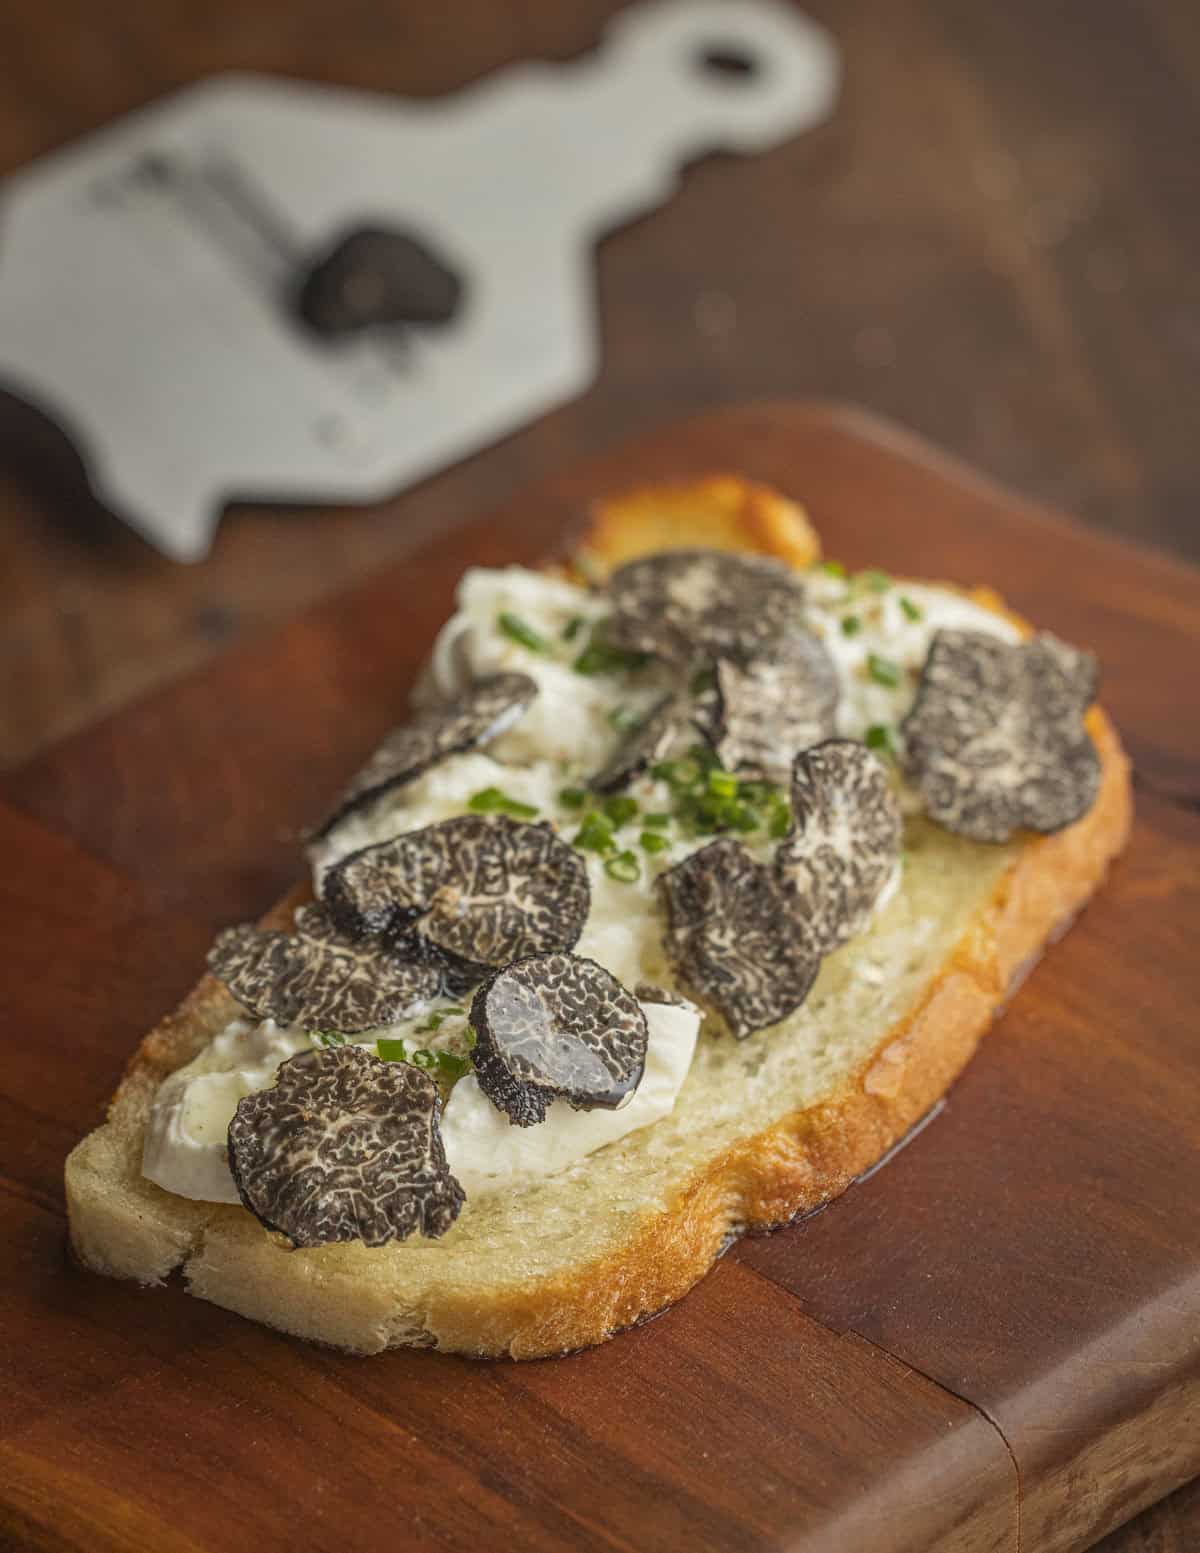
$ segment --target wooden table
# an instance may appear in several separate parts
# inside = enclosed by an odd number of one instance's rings
[[[1189,0],[963,7],[952,0],[811,0],[847,53],[845,99],[828,127],[756,160],[713,159],[692,169],[671,206],[604,243],[598,260],[605,356],[602,378],[584,398],[413,492],[365,512],[235,511],[205,566],[180,570],[161,560],[89,500],[60,435],[20,405],[0,403],[0,764],[15,762],[397,556],[415,536],[458,522],[572,458],[680,411],[767,394],[819,393],[854,400],[888,412],[1020,488],[1073,509],[1096,525],[1198,557],[1195,376],[1200,358],[1200,274],[1196,267],[1195,91],[1200,80],[1200,12]],[[605,0],[443,0],[435,7],[220,0],[201,8],[120,0],[101,9],[79,0],[10,0],[0,13],[0,173],[204,72],[238,65],[421,95],[448,90],[524,54],[564,58],[594,42],[613,6]],[[1109,1553],[1200,1546],[1200,1493],[1193,1488],[1106,1542]]]

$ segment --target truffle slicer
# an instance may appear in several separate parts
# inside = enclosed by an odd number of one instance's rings
[[[687,161],[708,150],[760,151],[822,120],[836,99],[839,57],[825,32],[781,0],[646,0],[614,18],[599,49],[568,64],[520,63],[444,100],[410,101],[262,76],[227,74],[201,81],[33,164],[0,186],[0,385],[42,409],[73,438],[98,498],[172,558],[195,561],[208,551],[224,504],[233,498],[334,503],[378,500],[513,430],[587,387],[598,366],[590,249],[601,234],[666,200]],[[331,310],[327,283],[343,287]]]

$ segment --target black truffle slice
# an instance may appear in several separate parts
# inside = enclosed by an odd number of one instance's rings
[[[497,972],[476,992],[469,1019],[478,1039],[471,1054],[481,1088],[514,1125],[527,1126],[542,1122],[552,1099],[562,1096],[576,1109],[615,1108],[638,1086],[644,1070],[648,1033],[645,1016],[636,998],[612,975],[594,961],[563,952],[525,957]]]
[[[500,814],[473,814],[447,820],[349,855],[326,874],[323,896],[337,924],[354,938],[409,929],[436,949],[478,967],[495,968],[521,956],[572,947],[582,932],[591,900],[586,867],[578,852],[559,839],[549,825],[520,822]]]
[[[695,656],[749,658],[771,654],[779,640],[798,625],[804,606],[804,586],[792,568],[766,557],[695,549],[660,553],[628,562],[614,572],[607,585],[614,612],[605,631],[610,640],[626,649],[653,654],[683,663]]]
[[[673,693],[668,693],[655,704],[644,719],[620,741],[607,763],[589,779],[589,787],[597,793],[611,793],[621,788],[650,764],[662,758],[678,729],[686,724],[688,717],[686,701]]]
[[[407,1063],[381,1061],[359,1045],[307,1051],[281,1064],[274,1087],[243,1097],[228,1128],[228,1162],[242,1202],[268,1229],[282,1233],[298,1248],[356,1240],[376,1247],[418,1233],[433,1238],[443,1235],[457,1217],[466,1195],[448,1167],[439,1129],[440,1100],[436,1085],[428,1074]]]
[[[445,757],[492,741],[519,719],[538,694],[536,682],[526,674],[501,672],[476,681],[451,703],[424,708],[408,722],[390,733],[341,795],[334,811],[315,834],[324,837],[344,818],[380,798],[386,791],[410,782]]]
[[[716,662],[716,689],[697,716],[697,725],[726,769],[773,781],[785,781],[796,753],[834,735],[839,686],[835,668],[823,645],[810,634],[794,631],[786,639],[786,650],[777,658],[753,660],[743,666],[728,658]]]
[[[1022,644],[1009,644],[982,632],[940,630],[933,639],[912,710],[902,725],[908,775],[922,796],[931,819],[948,830],[978,842],[1001,843],[1023,828],[1043,833],[1058,831],[1084,815],[1094,802],[1100,782],[1100,761],[1082,720],[1097,690],[1097,659],[1044,633]]]
[[[803,1003],[819,970],[819,956],[809,950],[780,901],[771,869],[755,862],[740,841],[720,837],[660,876],[657,882],[669,918],[665,946],[680,981],[717,1012],[739,1040],[784,1018]]]
[[[880,893],[896,866],[902,834],[902,817],[883,765],[863,744],[847,740],[830,740],[800,753],[794,761],[792,779],[793,828],[777,849],[774,866],[782,900],[798,940],[808,952],[823,957],[863,929]]]
[[[260,931],[248,923],[221,932],[208,956],[208,967],[253,1016],[307,1029],[352,1033],[389,1024],[441,990],[442,974],[436,963],[415,943],[360,942],[339,932],[322,905],[308,905],[296,913],[294,932]]]

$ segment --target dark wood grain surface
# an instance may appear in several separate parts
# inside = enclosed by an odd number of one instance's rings
[[[0,1544],[61,1549],[269,1550],[280,1544],[283,1499],[294,1546],[369,1548],[399,1523],[413,1548],[788,1549],[807,1553],[1076,1550],[1182,1480],[1200,1464],[1200,1141],[1196,1128],[1200,820],[1189,797],[1200,751],[1180,672],[1200,643],[1200,577],[1050,518],[860,415],[778,406],[716,413],[567,473],[465,529],[415,548],[399,566],[9,775],[0,812],[0,935],[7,955],[0,1028],[19,1033],[0,1072],[5,1308],[17,1336],[0,1355]],[[480,1366],[425,1352],[353,1360],[303,1347],[189,1299],[178,1287],[143,1292],[73,1271],[64,1260],[60,1173],[64,1150],[94,1120],[139,1032],[190,983],[213,923],[259,910],[296,875],[296,835],[390,720],[465,561],[530,557],[554,546],[600,490],[702,469],[714,458],[807,495],[832,552],[970,582],[986,574],[1018,603],[1116,659],[1136,635],[1145,677],[1166,685],[1158,699],[1114,667],[1106,697],[1140,766],[1138,831],[1105,890],[1030,979],[936,1120],[878,1174],[807,1223],[739,1245],[674,1311],[588,1355],[523,1366]],[[1186,1490],[1107,1544],[1109,1550],[1188,1548],[1196,1491]],[[1073,581],[1051,597],[1045,569]]]
[[[1096,526],[1200,557],[1196,461],[1200,356],[1200,224],[1195,151],[1200,62],[1200,11],[1192,0],[1015,0],[1003,5],[966,5],[957,0],[810,0],[846,54],[844,99],[830,124],[758,158],[714,157],[692,168],[671,205],[603,242],[597,264],[604,356],[600,381],[580,400],[418,490],[363,512],[240,510],[230,516],[210,562],[188,570],[166,563],[88,501],[59,435],[10,403],[0,419],[0,763],[15,761],[402,553],[416,531],[451,525],[572,459],[683,411],[764,396],[814,394],[858,402],[896,417],[1018,488],[1080,513]],[[436,5],[298,0],[215,0],[203,6],[135,0],[8,0],[0,9],[0,174],[202,73],[237,66],[426,96],[455,88],[517,57],[565,59],[597,42],[613,0],[439,0]]]

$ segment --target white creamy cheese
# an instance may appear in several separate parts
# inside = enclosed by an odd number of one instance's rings
[[[596,1150],[670,1114],[690,1066],[700,1023],[700,1011],[691,1005],[642,1004],[649,1031],[646,1065],[642,1079],[627,1103],[614,1110],[575,1111],[564,1099],[552,1103],[543,1122],[531,1127],[514,1126],[488,1099],[472,1074],[455,1084],[442,1118],[441,1131],[449,1166],[470,1199],[490,1190],[558,1172]]]
[[[643,714],[668,684],[667,670],[652,663],[634,674],[579,674],[572,666],[607,606],[602,596],[564,580],[513,567],[468,570],[459,586],[457,611],[438,636],[427,675],[426,696],[449,697],[476,676],[515,668],[535,678],[540,694],[516,725],[487,748],[450,757],[372,807],[348,818],[310,852],[318,890],[326,868],[351,851],[464,812],[473,794],[494,786],[570,838],[581,814],[559,795],[602,765],[622,735],[613,723]],[[945,627],[975,629],[1016,641],[1012,625],[951,589],[914,583],[873,587],[870,578],[844,579],[817,567],[807,577],[807,626],[823,639],[840,681],[839,734],[857,739],[882,724],[895,744],[935,630]],[[513,1128],[468,1075],[455,1085],[441,1124],[450,1164],[468,1193],[560,1171],[597,1149],[669,1113],[690,1065],[700,1019],[696,1009],[646,1005],[651,1037],[645,1076],[631,1101],[618,1111],[577,1112],[558,1101],[542,1125]],[[240,1097],[271,1084],[280,1062],[313,1044],[302,1032],[241,1020],[230,1025],[189,1065],[164,1081],[153,1104],[145,1145],[143,1173],[171,1192],[213,1201],[237,1202],[225,1154],[225,1132]],[[670,983],[653,880],[711,838],[682,836],[671,826],[662,850],[651,855],[638,846],[645,812],[672,810],[675,795],[647,772],[628,786],[640,813],[616,831],[617,846],[638,858],[639,877],[631,883],[612,878],[596,854],[584,853],[592,895],[588,920],[575,952],[598,961],[630,988],[642,981]],[[508,615],[535,633],[544,650],[520,644],[501,622]],[[361,1038],[367,1046],[381,1033],[410,1037],[423,1010],[402,1024]],[[757,856],[766,857],[773,844],[762,830],[742,839]],[[462,1018],[447,1021],[432,1047],[465,1033]],[[899,886],[898,866],[876,905],[881,911]]]
[[[617,1110],[574,1111],[565,1101],[553,1102],[543,1123],[529,1128],[516,1127],[484,1096],[473,1074],[456,1082],[442,1117],[441,1130],[449,1167],[470,1198],[524,1180],[553,1174],[600,1148],[669,1114],[690,1067],[701,1017],[695,1006],[644,1004],[649,1036],[644,1076],[630,1099]],[[315,1044],[303,1031],[241,1020],[229,1024],[193,1061],[163,1081],[148,1119],[143,1155],[143,1175],[176,1195],[213,1202],[240,1202],[228,1164],[226,1134],[240,1098],[273,1085],[280,1063]],[[377,1037],[405,1029],[398,1026],[359,1037],[357,1043],[373,1051]]]

